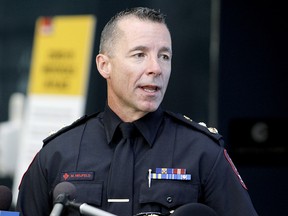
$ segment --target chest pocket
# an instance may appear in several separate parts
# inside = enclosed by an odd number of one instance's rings
[[[92,205],[101,206],[102,202],[102,195],[103,187],[103,183],[99,182],[95,183],[77,183],[75,184],[76,188],[77,191],[79,191],[79,193],[77,193],[76,200],[76,202],[83,203],[91,204]]]
[[[198,198],[198,190],[199,186],[198,185],[187,182],[171,180],[156,180],[152,181],[150,189],[146,183],[141,185],[140,194],[140,198],[139,202],[142,204],[159,204],[169,209],[173,209],[179,206],[189,203],[193,202],[197,202]]]

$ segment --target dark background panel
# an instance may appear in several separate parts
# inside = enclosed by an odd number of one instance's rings
[[[218,108],[219,130],[224,135],[229,146],[231,155],[243,178],[247,183],[249,191],[259,215],[275,215],[280,216],[288,215],[287,199],[288,159],[288,143],[286,137],[288,113],[287,86],[288,81],[287,40],[288,36],[287,23],[287,13],[283,3],[270,1],[236,1],[222,0],[221,9],[219,88]]]
[[[288,117],[288,100],[286,99],[288,78],[287,47],[287,38],[288,34],[287,19],[287,15],[284,5],[266,1],[260,4],[255,1],[240,1],[234,2],[226,0],[222,0],[221,29],[220,45],[221,43],[220,58],[219,95],[219,118],[223,124],[219,125],[222,131],[228,132],[227,126],[232,118],[280,118],[284,119]]]

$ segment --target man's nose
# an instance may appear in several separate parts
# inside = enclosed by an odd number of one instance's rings
[[[152,75],[158,76],[159,75],[162,73],[162,69],[159,61],[161,61],[157,58],[153,58],[149,59],[149,61],[147,70],[147,74]]]

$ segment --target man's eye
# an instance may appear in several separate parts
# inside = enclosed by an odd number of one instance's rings
[[[161,58],[165,60],[170,60],[170,56],[165,54],[163,54],[162,53]]]
[[[134,56],[138,58],[144,57],[144,53],[136,53]]]

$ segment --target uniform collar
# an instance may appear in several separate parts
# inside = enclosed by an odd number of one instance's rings
[[[140,119],[137,120],[133,122],[139,131],[151,147],[153,145],[155,138],[156,140],[157,133],[162,121],[163,117],[163,109],[159,108],[154,112],[149,113]],[[106,104],[103,116],[103,121],[106,134],[109,145],[116,134],[117,129],[118,125],[123,121],[110,109],[111,108],[107,105]]]
[[[107,103],[104,110],[103,118],[104,128],[106,133],[108,144],[110,144],[112,140],[112,139],[116,133],[116,130],[118,126],[122,121],[110,108]]]

